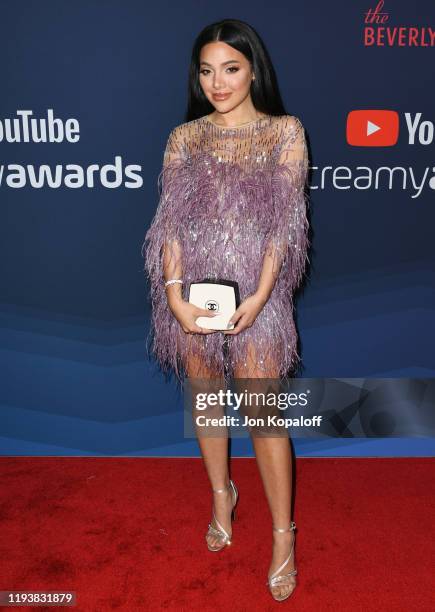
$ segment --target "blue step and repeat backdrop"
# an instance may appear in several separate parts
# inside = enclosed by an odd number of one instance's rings
[[[2,4],[0,24],[1,97],[0,102],[0,319],[1,401],[0,452],[4,455],[200,456],[196,441],[183,433],[183,398],[173,381],[166,382],[155,363],[147,358],[145,344],[149,326],[149,289],[143,271],[142,242],[158,203],[157,178],[168,133],[185,119],[187,75],[193,39],[206,24],[225,18],[237,18],[249,22],[265,40],[275,66],[287,112],[302,119],[309,141],[312,243],[310,277],[297,302],[297,324],[300,335],[304,377],[365,381],[401,379],[396,401],[423,396],[435,378],[435,206],[434,127],[435,5],[432,0],[421,0],[413,5],[402,0],[340,2],[228,1],[212,3],[125,0],[24,1]],[[434,455],[433,435],[416,435],[295,437],[294,444],[298,456],[375,456]],[[234,438],[232,455],[252,456],[250,440]],[[359,419],[358,410],[342,412],[338,401],[336,419]],[[411,422],[414,414],[412,400],[405,409]],[[394,402],[394,384],[388,400]]]

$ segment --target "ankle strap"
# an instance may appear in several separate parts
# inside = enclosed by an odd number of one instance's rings
[[[214,493],[219,493],[223,492],[227,490],[231,487],[231,479],[230,482],[226,487],[219,489],[212,489]]]
[[[293,521],[292,520],[289,528],[278,528],[274,526],[273,525],[273,530],[278,532],[283,533],[290,531],[292,531],[296,529],[296,523]]]

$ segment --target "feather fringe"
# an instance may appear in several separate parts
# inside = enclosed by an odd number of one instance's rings
[[[308,226],[307,215],[308,199],[304,191],[306,164],[302,161],[284,165],[259,166],[247,174],[236,164],[221,163],[213,156],[203,152],[186,161],[169,162],[162,170],[158,179],[160,198],[156,214],[146,235],[142,250],[145,260],[145,270],[150,280],[152,315],[150,332],[147,342],[164,372],[174,371],[182,387],[188,358],[196,355],[197,362],[229,380],[235,368],[241,364],[255,363],[259,368],[270,368],[272,363],[281,378],[298,365],[300,358],[297,352],[297,336],[293,318],[293,292],[301,283],[308,258]],[[164,245],[168,245],[169,258],[175,257],[175,251],[169,248],[174,241],[181,246],[183,273],[182,296],[187,301],[189,283],[207,277],[226,278],[238,281],[242,301],[257,290],[265,252],[273,254],[275,267],[279,272],[272,294],[252,326],[237,335],[227,336],[220,332],[205,335],[185,333],[167,305],[163,273]]]

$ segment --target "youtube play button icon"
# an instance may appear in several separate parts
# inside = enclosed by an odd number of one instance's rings
[[[346,135],[347,143],[354,146],[364,146],[368,147],[377,146],[392,146],[397,143],[399,131],[399,116],[396,111],[388,110],[355,110],[348,113],[346,128]]]

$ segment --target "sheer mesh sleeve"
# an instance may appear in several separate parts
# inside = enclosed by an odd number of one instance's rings
[[[304,129],[300,120],[293,116],[287,116],[283,130],[283,143],[272,177],[273,212],[271,224],[267,239],[267,252],[274,257],[274,270],[279,270],[282,266],[281,282],[285,284],[287,289],[292,292],[299,286],[304,274],[309,243],[308,238],[308,223],[307,216],[308,198],[305,192],[307,186],[308,168],[308,156]]]
[[[143,249],[145,256],[145,269],[154,285],[159,281],[163,281],[163,258],[166,253],[167,258],[178,262],[180,255],[180,230],[179,219],[176,210],[183,195],[183,191],[188,184],[188,171],[184,151],[182,134],[180,128],[175,128],[170,134],[166,146],[163,159],[163,166],[157,180],[159,195],[159,201],[156,213],[149,229],[146,234]]]
[[[157,180],[159,196],[159,200],[156,212],[151,224],[146,234],[142,249],[142,253],[145,260],[145,272],[149,278],[150,284],[150,296],[152,308],[152,317],[148,342],[153,339],[152,345],[155,355],[165,368],[168,363],[175,366],[176,357],[173,336],[177,330],[178,323],[168,306],[166,291],[164,283],[164,266],[166,262],[169,270],[182,261],[182,235],[183,227],[180,221],[180,210],[190,191],[191,175],[184,133],[181,125],[170,133],[166,146],[163,159],[163,166]]]

